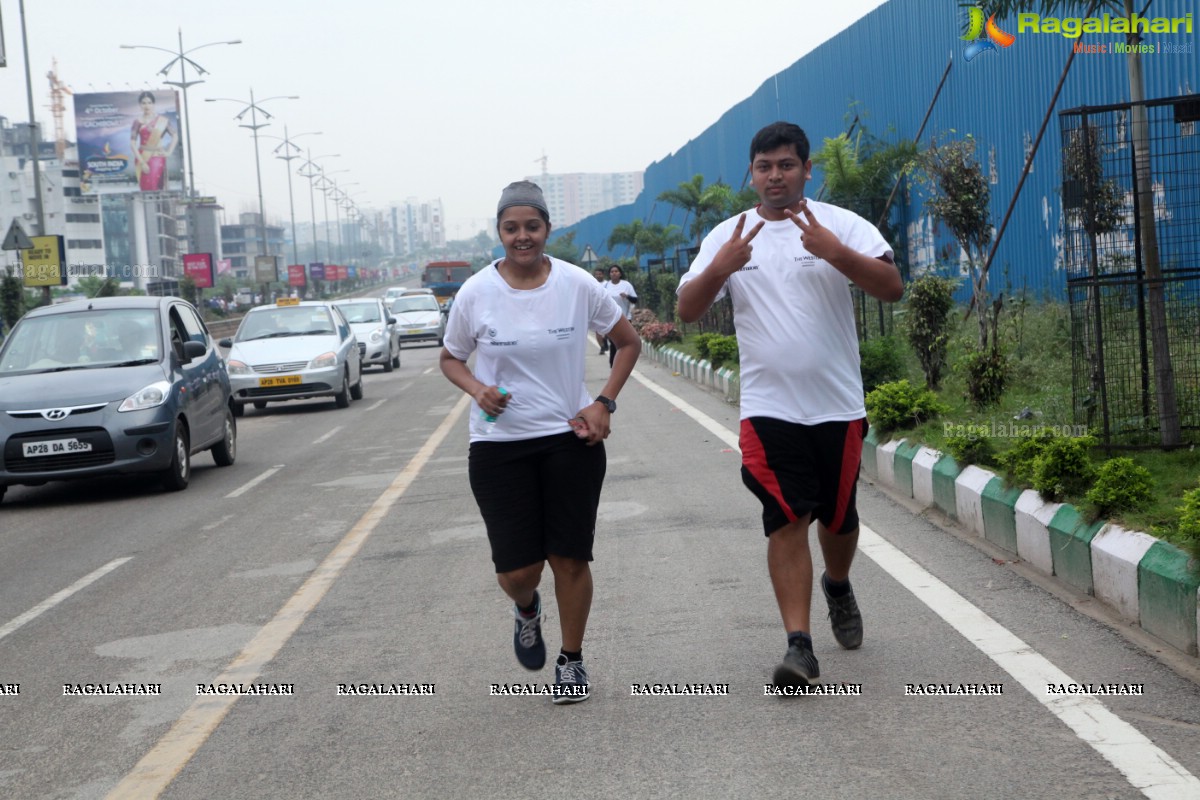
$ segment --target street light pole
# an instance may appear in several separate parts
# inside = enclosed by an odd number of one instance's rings
[[[299,169],[306,172],[297,171],[302,177],[306,177],[310,184],[310,201],[313,242],[313,255],[314,261],[319,261],[319,254],[316,223],[315,208],[314,180],[317,176],[317,171],[322,171],[321,167],[315,163],[315,158],[340,157],[340,154],[329,154],[313,157],[308,149],[306,160]]]
[[[180,73],[180,81],[163,81],[168,85],[180,87],[183,95],[183,122],[186,154],[187,158],[187,171],[184,192],[185,197],[191,198],[195,194],[194,163],[191,146],[190,131],[190,121],[187,88],[205,82],[201,79],[189,81],[186,76],[186,67],[190,64],[199,77],[209,72],[187,55],[194,51],[216,45],[234,45],[242,43],[240,39],[212,42],[184,50],[181,27],[178,31],[178,50],[172,50],[156,46],[140,45],[120,45],[120,49],[150,49],[165,52],[175,56],[157,73],[166,77],[175,64],[179,63]]]
[[[234,118],[239,121],[239,127],[249,128],[253,132],[257,184],[260,213],[259,225],[260,229],[260,247],[262,255],[268,255],[268,248],[266,239],[265,206],[262,188],[258,130],[269,125],[268,121],[258,124],[257,117],[261,113],[266,121],[274,117],[259,104],[279,99],[299,99],[299,96],[275,96],[256,101],[251,87],[249,104],[240,99],[230,98],[206,98],[206,102],[226,101],[245,104],[243,108]],[[240,122],[247,112],[250,112],[251,124],[245,124]]]
[[[287,166],[289,197],[289,203],[292,233],[293,264],[299,264],[298,251],[292,181],[292,171],[290,165],[291,160],[300,157],[301,148],[292,141],[293,138],[309,135],[321,135],[321,132],[308,132],[297,134],[293,137],[289,137],[286,123],[284,127],[285,133],[281,144],[275,148],[274,152],[277,158],[285,161]],[[279,153],[280,148],[284,148],[284,155]],[[280,137],[266,137],[277,139]],[[294,153],[291,148],[295,149]]]

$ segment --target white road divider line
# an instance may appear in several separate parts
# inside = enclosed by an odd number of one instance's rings
[[[404,494],[467,408],[470,398],[464,395],[405,467],[302,585],[213,682],[220,683],[253,683],[322,599],[392,507]],[[234,695],[205,695],[195,701],[156,744],[108,794],[109,800],[134,800],[159,797],[221,723],[240,696]]]
[[[367,411],[371,411],[376,409],[385,403],[386,403],[388,398],[383,398],[378,400],[373,404],[366,409]]]
[[[1179,800],[1183,798],[1200,798],[1200,781],[1138,730],[1112,712],[1097,698],[1077,695],[1049,695],[1047,685],[1076,684],[1074,679],[865,525],[860,525],[859,549],[963,636],[1014,678],[1034,697],[1127,778],[1130,784],[1153,800]]]
[[[129,561],[133,557],[124,557],[112,561],[80,579],[70,586],[56,593],[37,605],[0,627],[0,639],[2,639],[42,614]]]
[[[318,438],[312,444],[320,444],[326,441],[342,430],[344,426],[339,425],[334,427]]]
[[[249,481],[242,486],[226,495],[224,499],[230,499],[238,497],[245,493],[270,477],[282,469],[286,465],[275,465]]]
[[[1153,800],[1179,800],[1183,798],[1200,798],[1200,781],[1138,730],[1108,709],[1100,700],[1089,696],[1048,694],[1047,685],[1079,683],[863,523],[860,527],[859,549],[873,561],[1021,684],[1026,690],[1128,779],[1129,783]],[[635,370],[631,376],[740,452],[737,435]]]

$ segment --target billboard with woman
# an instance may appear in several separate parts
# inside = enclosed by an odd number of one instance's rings
[[[79,154],[81,192],[101,194],[129,192],[181,191],[183,186],[183,158],[177,96],[175,90],[154,90],[75,94],[75,116]]]

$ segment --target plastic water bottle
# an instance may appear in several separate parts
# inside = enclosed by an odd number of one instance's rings
[[[494,429],[498,418],[498,415],[491,415],[486,412],[481,410],[481,418],[484,423],[483,429],[485,435],[490,435]],[[498,392],[502,395],[507,396],[509,392],[503,387],[498,387]]]

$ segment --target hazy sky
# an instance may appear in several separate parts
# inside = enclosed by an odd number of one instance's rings
[[[758,0],[747,4],[709,0],[442,0],[438,2],[363,0],[179,0],[172,2],[69,0],[25,0],[36,115],[48,140],[54,136],[47,73],[56,58],[59,78],[77,93],[162,87],[158,71],[174,56],[153,50],[120,50],[121,43],[177,49],[180,29],[185,50],[216,41],[242,39],[241,45],[205,47],[190,55],[211,74],[188,91],[196,188],[219,198],[229,217],[258,208],[252,135],[233,120],[241,105],[204,99],[298,95],[300,99],[262,102],[276,117],[259,134],[267,218],[287,222],[288,210],[286,163],[271,155],[285,129],[314,155],[341,154],[321,161],[362,209],[382,208],[406,198],[442,198],[451,238],[471,235],[485,225],[505,184],[540,171],[543,152],[550,173],[634,171],[674,152],[773,75],[874,8],[884,0]],[[0,114],[17,123],[28,119],[18,1],[0,0],[8,67],[0,70]],[[298,223],[310,220],[308,181],[293,175]],[[67,99],[67,138],[74,140],[73,104]],[[325,215],[317,193],[317,220]]]

